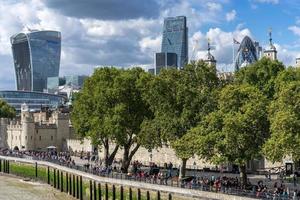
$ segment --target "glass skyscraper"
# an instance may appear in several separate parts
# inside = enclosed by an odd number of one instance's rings
[[[259,53],[257,52],[259,49],[259,43],[254,43],[249,36],[245,36],[240,45],[235,59],[235,71],[237,71],[241,68],[253,63],[257,61]]]
[[[11,42],[14,62],[16,78],[16,82],[17,90],[32,91],[42,91],[47,88],[47,77],[58,77],[59,73],[60,60],[61,48],[61,36],[60,32],[54,31],[31,31],[27,33],[19,33],[11,37]]]
[[[155,56],[155,66],[156,64],[155,74],[159,74],[161,69],[166,68],[177,68],[177,54],[175,53],[156,53]]]
[[[177,55],[177,67],[179,68],[183,68],[188,62],[188,30],[187,26],[186,17],[184,16],[178,16],[176,17],[169,17],[164,20],[163,30],[162,47],[161,52],[166,53],[176,53]]]

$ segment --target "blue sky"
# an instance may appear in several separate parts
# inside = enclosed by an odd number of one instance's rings
[[[189,54],[195,59],[205,58],[208,37],[211,41],[215,48],[212,52],[218,62],[216,67],[221,71],[232,71],[232,41],[233,37],[240,41],[246,34],[254,40],[259,41],[263,48],[267,47],[268,41],[268,29],[272,26],[273,34],[273,40],[278,51],[279,60],[288,65],[294,65],[296,57],[300,56],[300,1],[294,0],[126,0],[6,0],[0,2],[0,89],[15,89],[15,79],[12,55],[9,40],[10,36],[21,31],[26,31],[27,27],[34,29],[48,30],[49,29],[61,31],[62,35],[62,49],[60,75],[91,74],[96,66],[113,66],[124,67],[139,66],[146,68],[153,66],[153,52],[159,52],[161,47],[161,35],[164,17],[183,15],[187,16],[189,31]]]

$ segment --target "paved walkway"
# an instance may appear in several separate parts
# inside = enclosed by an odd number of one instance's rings
[[[72,200],[73,198],[64,193],[62,193],[47,185],[38,183],[26,182],[14,177],[1,174],[0,175],[0,200],[47,200]]]
[[[141,182],[109,178],[107,177],[101,177],[91,174],[62,166],[48,162],[42,161],[29,160],[20,158],[0,156],[0,159],[5,159],[13,161],[21,162],[26,163],[30,163],[35,164],[37,161],[38,165],[42,165],[52,167],[70,173],[81,176],[88,179],[94,180],[101,183],[107,183],[117,185],[122,185],[127,187],[138,188],[146,190],[151,190],[164,192],[168,193],[172,193],[177,195],[189,197],[193,197],[199,199],[213,199],[236,200],[250,200],[254,198],[241,197],[230,195],[219,193],[208,192],[196,190],[180,188],[163,185],[159,185]]]

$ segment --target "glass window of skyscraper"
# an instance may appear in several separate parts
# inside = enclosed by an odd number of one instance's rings
[[[54,31],[31,31],[28,33],[19,33],[11,37],[12,48],[15,70],[16,78],[17,90],[36,91],[42,91],[47,88],[47,77],[58,77],[59,73],[60,58],[61,48],[61,36],[60,32]]]
[[[177,17],[171,17],[167,18],[164,20],[163,33],[162,45],[162,49],[161,51],[165,53],[176,53],[177,55],[177,65],[179,68],[183,68],[188,62],[188,30],[186,22],[186,17],[184,16],[179,16]]]

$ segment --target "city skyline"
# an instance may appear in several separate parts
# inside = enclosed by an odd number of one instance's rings
[[[183,15],[187,17],[187,25],[189,29],[189,57],[191,57],[195,41],[198,43],[195,54],[196,59],[203,58],[207,52],[206,48],[207,38],[211,39],[213,48],[212,53],[218,62],[217,67],[220,70],[232,71],[232,41],[233,37],[240,42],[245,35],[249,35],[254,41],[259,41],[262,47],[266,48],[268,44],[268,30],[271,26],[273,30],[273,40],[278,52],[278,59],[288,65],[294,65],[296,57],[300,55],[300,28],[300,18],[297,14],[300,9],[300,5],[297,1],[279,0],[245,0],[241,3],[236,0],[223,0],[219,1],[205,0],[189,0],[185,1],[181,0],[148,1],[130,0],[125,7],[121,0],[109,1],[101,1],[91,0],[83,6],[80,1],[56,0],[22,0],[0,2],[1,18],[0,26],[2,30],[0,34],[0,66],[2,70],[0,76],[0,89],[15,89],[15,79],[13,61],[9,38],[13,35],[26,29],[53,30],[62,32],[62,46],[61,71],[60,76],[66,75],[83,74],[88,75],[92,73],[95,66],[110,65],[127,67],[132,66],[140,66],[145,67],[153,65],[154,52],[160,52],[163,18]]]

